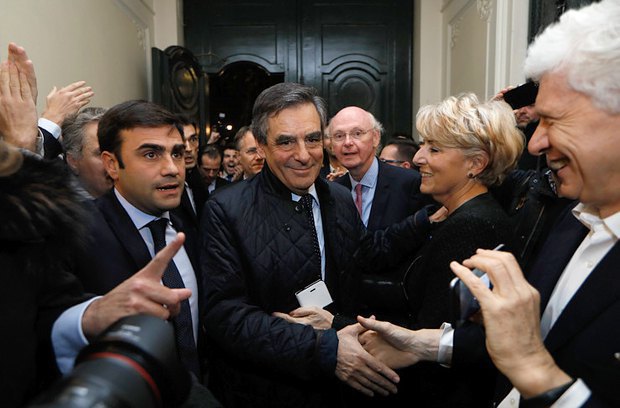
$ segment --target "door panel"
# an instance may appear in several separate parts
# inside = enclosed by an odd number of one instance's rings
[[[226,0],[184,0],[186,46],[192,50],[210,77],[224,71],[228,65],[243,61],[255,62],[270,73],[284,74],[284,80],[314,86],[327,101],[330,116],[345,106],[356,105],[372,112],[384,125],[388,134],[397,131],[411,133],[412,57],[412,2],[404,0],[333,0],[329,1],[309,0],[234,1]]]

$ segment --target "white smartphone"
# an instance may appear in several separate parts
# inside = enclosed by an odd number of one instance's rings
[[[310,306],[316,306],[322,308],[332,303],[333,301],[325,282],[319,279],[303,289],[296,292],[296,297],[301,307]]]

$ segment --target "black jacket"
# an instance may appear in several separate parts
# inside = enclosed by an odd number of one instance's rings
[[[77,194],[69,187],[67,170],[61,161],[44,161],[25,156],[22,168],[14,175],[0,178],[0,287],[0,351],[0,407],[21,406],[36,392],[49,384],[50,376],[57,374],[50,338],[52,325],[58,316],[69,307],[86,299],[76,278],[68,271],[67,262],[85,237],[82,207],[78,203]]]
[[[317,279],[317,265],[311,261],[312,239],[301,205],[292,200],[290,191],[265,167],[259,175],[226,188],[207,201],[201,228],[204,235],[201,260],[207,298],[206,319],[207,334],[213,341],[213,379],[220,382],[212,385],[218,397],[226,407],[251,406],[304,406],[321,407],[336,403],[333,388],[337,383],[334,377],[338,342],[335,330],[316,331],[310,326],[289,323],[272,316],[272,312],[289,312],[298,307],[295,293]],[[371,250],[357,251],[363,239],[372,240],[373,236],[366,235],[348,190],[319,178],[315,184],[320,203],[325,240],[326,268],[326,283],[334,301],[330,311],[354,316],[357,278],[362,266],[354,259],[356,252],[367,258],[375,253]],[[378,260],[382,249],[394,248],[384,243],[389,241],[384,234],[375,247]],[[411,225],[402,228],[411,232]]]

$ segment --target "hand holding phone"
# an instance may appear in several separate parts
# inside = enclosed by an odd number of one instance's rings
[[[535,82],[529,81],[512,89],[504,93],[503,97],[504,101],[510,105],[513,110],[518,109],[522,107],[527,106],[534,104],[537,96],[538,88],[538,84]]]
[[[480,305],[467,286],[456,276],[450,283],[452,319],[452,325],[458,327],[465,323],[468,319],[480,310]],[[487,274],[475,267],[472,271],[472,273],[479,277],[490,289],[492,285]],[[501,244],[492,250],[501,250],[505,244]]]

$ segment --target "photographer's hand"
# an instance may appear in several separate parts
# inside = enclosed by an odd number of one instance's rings
[[[510,253],[479,249],[474,256],[460,264],[456,262],[451,263],[452,270],[467,286],[480,303],[485,328],[487,349],[495,365],[526,398],[536,395],[570,382],[571,378],[557,366],[543,343],[540,332],[540,297],[538,291],[526,281],[514,256]],[[487,273],[493,285],[492,291],[476,276],[467,268],[477,268]]]
[[[99,334],[111,324],[122,317],[135,314],[148,314],[166,320],[180,312],[180,302],[191,296],[191,289],[171,289],[161,284],[162,275],[170,261],[183,244],[185,238],[183,233],[179,233],[176,239],[162,250],[142,269],[101,298],[93,302],[86,310],[82,319],[82,330],[87,337],[91,338]]]

